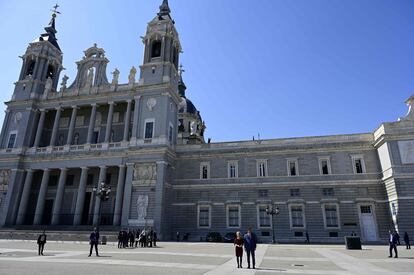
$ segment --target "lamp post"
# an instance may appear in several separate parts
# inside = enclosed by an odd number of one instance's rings
[[[106,185],[106,184],[103,180],[98,186],[93,188],[93,191],[96,192],[96,197],[100,200],[98,218],[98,222],[97,226],[98,228],[101,222],[101,215],[102,203],[103,201],[107,201],[111,192],[111,187]]]
[[[275,231],[274,220],[274,216],[279,214],[279,208],[277,207],[273,207],[269,205],[266,209],[266,214],[272,216],[272,232],[273,230],[272,239],[272,243],[274,244],[276,243],[275,238]]]

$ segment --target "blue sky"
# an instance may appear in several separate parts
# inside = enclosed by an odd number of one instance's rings
[[[414,1],[408,0],[179,0],[169,0],[184,51],[180,58],[186,70],[184,79],[188,88],[187,95],[199,109],[207,125],[206,136],[218,141],[248,140],[260,133],[262,139],[290,137],[371,132],[385,121],[394,121],[408,112],[404,102],[414,91]],[[57,36],[64,55],[64,67],[71,83],[76,73],[75,62],[81,59],[83,51],[95,43],[104,48],[110,61],[107,73],[109,80],[115,67],[121,71],[120,82],[126,82],[130,66],[139,66],[142,62],[143,47],[140,37],[145,33],[146,25],[155,15],[162,0],[89,1],[73,0],[60,0],[61,14],[57,19]],[[4,102],[10,100],[15,82],[19,75],[21,60],[17,57],[23,54],[29,42],[37,38],[49,21],[54,1],[12,1],[0,0],[0,33],[2,40],[0,58],[3,68],[0,75],[0,100]],[[0,120],[3,121],[4,113],[0,112]]]

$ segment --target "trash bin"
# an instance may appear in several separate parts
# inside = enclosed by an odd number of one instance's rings
[[[107,243],[107,237],[106,236],[102,236],[101,240],[101,244],[104,245],[108,244]]]
[[[352,250],[362,250],[361,243],[360,237],[354,236],[346,236],[345,239],[346,248]]]

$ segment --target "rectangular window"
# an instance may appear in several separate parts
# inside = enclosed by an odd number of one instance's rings
[[[296,159],[288,159],[287,163],[288,175],[290,176],[294,176],[298,175],[298,160]]]
[[[323,188],[322,192],[323,194],[323,196],[327,196],[329,197],[334,196],[334,189],[332,188]]]
[[[68,175],[66,179],[66,185],[69,186],[73,186],[74,184],[74,175]]]
[[[87,179],[87,184],[88,186],[92,186],[93,185],[94,175],[92,174],[88,174]]]
[[[292,228],[303,228],[304,226],[303,205],[293,205],[291,207],[290,205],[291,223]]]
[[[228,177],[231,178],[237,178],[238,176],[238,162],[236,161],[232,161],[228,162]]]
[[[120,114],[119,112],[115,112],[114,111],[113,116],[112,122],[115,123],[119,123],[120,119]]]
[[[264,198],[264,197],[268,197],[268,190],[259,190],[258,193],[259,197]]]
[[[154,122],[152,121],[148,121],[146,122],[145,123],[145,129],[144,138],[147,139],[151,139],[153,138]]]
[[[210,227],[210,206],[199,206],[198,221],[198,226],[201,227]]]
[[[267,206],[263,205],[261,205],[258,207],[259,221],[259,227],[269,227],[271,226],[271,222],[270,215],[267,214],[266,211]]]
[[[337,208],[337,206],[333,204],[329,204],[324,206],[325,216],[326,227],[329,228],[335,228],[339,226]]]
[[[200,165],[200,179],[209,179],[210,177],[210,164],[207,162],[202,162]]]
[[[356,159],[355,162],[355,170],[357,174],[359,174],[363,173],[362,164],[362,160],[360,159]]]
[[[49,186],[57,186],[58,181],[59,177],[58,175],[51,175],[49,181]]]
[[[360,206],[361,215],[362,214],[370,214],[371,212],[371,207],[370,205],[366,205],[364,206]]]
[[[330,158],[328,157],[322,157],[320,158],[319,159],[319,166],[320,174],[322,175],[326,175],[331,174]]]
[[[365,167],[365,163],[362,155],[351,155],[352,162],[353,164],[353,168],[354,174],[359,174],[366,173]]]
[[[290,196],[293,197],[299,197],[300,195],[300,189],[296,188],[294,189],[290,189]]]
[[[240,227],[240,207],[237,205],[229,205],[227,209],[227,215],[228,219],[227,224],[228,222],[228,227]]]
[[[14,148],[17,135],[18,134],[14,131],[10,133],[9,136],[7,147],[7,148],[12,149],[10,148]]]
[[[266,177],[267,175],[267,161],[265,160],[257,160],[257,176],[260,177]]]

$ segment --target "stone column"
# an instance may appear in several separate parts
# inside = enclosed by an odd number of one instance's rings
[[[93,132],[94,130],[96,117],[97,105],[95,104],[91,104],[92,107],[90,119],[88,130],[87,139],[86,143],[89,144],[91,143],[92,139]]]
[[[129,215],[130,211],[131,200],[132,190],[132,184],[134,168],[134,164],[132,163],[127,163],[126,166],[127,166],[126,170],[126,177],[124,185],[124,190],[122,208],[122,216],[121,225],[124,226],[128,226]]]
[[[34,172],[32,169],[28,169],[27,172],[22,194],[19,207],[17,219],[16,224],[20,225],[24,224],[26,216],[27,206],[28,206],[29,198],[31,190],[33,176]]]
[[[61,212],[61,207],[62,205],[64,192],[67,174],[67,168],[61,168],[61,171],[57,188],[55,200],[53,205],[52,220],[51,224],[54,225],[58,225],[59,223]]]
[[[130,116],[131,114],[131,100],[127,100],[127,110],[124,119],[124,127],[123,140],[124,142],[128,141],[129,135]]]
[[[157,161],[156,165],[157,169],[157,175],[155,191],[155,198],[154,221],[154,226],[156,231],[159,232],[159,239],[163,239],[164,234],[162,225],[164,210],[164,199],[165,179],[167,163],[164,161]]]
[[[19,169],[11,169],[11,173],[9,179],[7,193],[2,202],[2,206],[0,208],[0,228],[7,224],[8,225],[13,225],[16,218],[16,209],[18,205],[16,200],[18,199],[21,188],[23,184],[24,175],[24,171]]]
[[[46,111],[45,109],[40,109],[40,116],[36,133],[35,140],[33,146],[34,147],[38,147],[40,143],[40,138],[41,140],[44,124],[45,119]]]
[[[137,139],[137,135],[139,119],[139,106],[140,96],[136,96],[135,98],[134,96],[135,101],[134,112],[133,125],[132,132],[131,141],[135,141]]]
[[[98,226],[100,212],[101,202],[100,198],[97,195],[96,197],[96,192],[95,194],[95,204],[93,220],[93,224],[94,226]],[[105,166],[100,166],[100,170],[98,184],[97,188],[98,188],[97,192],[99,192],[99,187],[100,189],[101,182],[105,182],[106,178],[106,173],[107,167]]]
[[[80,181],[77,194],[77,198],[74,218],[73,225],[80,225],[82,220],[82,216],[85,198],[86,187],[88,174],[88,167],[81,167],[82,170],[81,173]]]
[[[71,145],[72,144],[73,134],[76,122],[77,108],[78,110],[77,106],[72,106],[72,111],[70,123],[69,127],[67,140],[66,144],[69,145]]]
[[[56,109],[56,113],[53,128],[50,142],[50,146],[55,146],[57,135],[58,134],[59,122],[61,114],[62,109],[59,107],[57,108]]]
[[[49,169],[45,169],[43,173],[41,184],[37,201],[36,207],[34,220],[33,225],[38,225],[42,224],[43,213],[44,213],[45,200],[47,193],[48,184],[50,175],[50,171]]]
[[[7,146],[7,141],[5,141],[7,137],[6,137],[7,135],[6,130],[8,126],[11,114],[10,115],[10,110],[6,110],[5,112],[5,116],[2,127],[1,134],[1,138],[0,143],[1,141],[0,147],[2,148],[6,148]]]
[[[120,225],[121,218],[122,202],[124,190],[125,176],[125,172],[126,168],[124,164],[119,166],[119,171],[117,187],[116,193],[115,206],[113,222],[113,225]]]
[[[107,143],[110,141],[111,130],[112,126],[113,115],[114,107],[114,102],[109,102],[109,108],[106,125],[105,139],[104,142]]]

